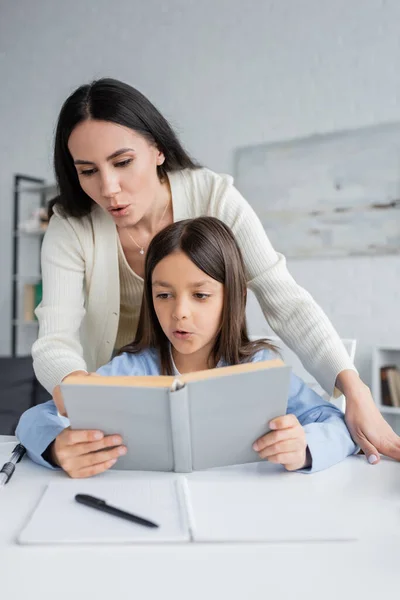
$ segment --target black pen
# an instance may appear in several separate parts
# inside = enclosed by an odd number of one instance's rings
[[[21,460],[26,451],[22,444],[17,444],[14,449],[12,453],[9,461],[5,463],[0,471],[0,488],[4,486],[9,481],[13,474],[15,469],[15,465]]]
[[[147,527],[154,528],[160,527],[156,523],[109,505],[103,500],[90,495],[82,494],[75,495],[75,499],[77,502],[96,509],[107,513],[130,521]]]

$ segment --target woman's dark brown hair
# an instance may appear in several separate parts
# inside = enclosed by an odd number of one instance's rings
[[[81,217],[90,214],[95,202],[81,188],[75,166],[68,148],[68,140],[75,127],[80,123],[90,119],[110,122],[130,128],[141,135],[163,152],[165,159],[164,163],[158,167],[158,176],[162,181],[168,172],[176,171],[187,168],[194,169],[200,167],[186,152],[169,123],[151,102],[141,92],[127,84],[111,78],[103,78],[78,88],[67,98],[61,109],[56,128],[54,148],[54,168],[60,196],[49,203],[49,218],[52,214],[54,203],[58,206],[66,216]]]
[[[217,337],[211,358],[212,367],[222,359],[228,366],[250,361],[256,352],[262,349],[276,349],[266,340],[249,341],[245,315],[247,291],[245,272],[242,256],[231,231],[223,222],[213,217],[200,217],[194,219],[179,221],[168,226],[157,234],[152,240],[149,246],[145,263],[144,290],[138,327],[135,340],[120,351],[135,353],[150,348],[159,350],[162,374],[172,375],[173,371],[170,350],[170,343],[159,324],[154,307],[152,292],[152,275],[157,264],[166,257],[175,252],[181,251],[200,269],[210,277],[224,285],[224,298],[221,327]]]

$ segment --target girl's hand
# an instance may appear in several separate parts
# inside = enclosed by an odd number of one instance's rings
[[[253,449],[258,452],[260,458],[265,459],[273,463],[281,464],[289,471],[294,471],[309,466],[307,463],[307,442],[305,433],[296,416],[292,414],[289,414],[284,416],[273,419],[269,424],[270,428],[274,430],[258,439],[253,445]]]
[[[54,463],[59,466],[72,478],[81,478],[93,476],[109,469],[117,460],[121,456],[127,453],[127,448],[123,446],[121,437],[117,435],[109,436],[105,436],[101,431],[87,430],[74,430],[69,427],[61,432],[55,440],[51,448],[51,457]]]

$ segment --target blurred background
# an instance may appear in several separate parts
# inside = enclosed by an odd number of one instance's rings
[[[400,121],[400,38],[399,34],[400,4],[397,0],[200,0],[113,0],[68,0],[2,0],[0,4],[0,353],[6,359],[13,351],[13,319],[19,322],[19,354],[27,354],[37,331],[29,318],[29,307],[40,292],[36,280],[40,234],[29,232],[29,219],[44,197],[42,192],[14,194],[16,173],[40,179],[49,195],[53,194],[52,149],[54,125],[62,103],[75,87],[99,77],[108,76],[126,81],[144,93],[167,117],[192,155],[210,169],[235,175],[235,158],[238,148]],[[342,337],[357,339],[356,365],[368,385],[372,382],[372,361],[375,347],[390,347],[399,352],[387,358],[396,362],[400,356],[400,256],[395,254],[375,256],[349,256],[338,258],[287,259],[291,273],[314,297],[326,312]],[[251,297],[248,310],[251,331],[255,334],[269,331],[256,302]],[[18,233],[20,264],[15,265],[14,212],[16,200],[21,204],[19,221],[24,221],[25,231]],[[17,279],[18,306],[13,311],[13,282]],[[20,185],[33,188],[25,179]]]

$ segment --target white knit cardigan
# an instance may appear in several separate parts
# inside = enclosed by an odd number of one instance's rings
[[[32,349],[34,369],[38,379],[49,392],[68,374],[77,370],[93,371],[110,360],[114,346],[118,327],[120,303],[117,234],[115,223],[105,211],[96,206],[87,218],[63,218],[56,207],[43,241],[42,258],[43,299],[36,312],[39,323],[39,336]],[[269,324],[279,337],[298,354],[304,366],[318,381],[327,392],[331,393],[337,376],[340,371],[354,367],[338,335],[325,314],[308,293],[296,283],[287,270],[285,258],[273,249],[256,214],[234,186],[232,177],[215,173],[207,169],[186,170],[169,174],[172,196],[174,221],[205,215],[216,216],[232,228],[243,255],[249,289],[254,292]],[[141,301],[143,285],[138,278],[137,303]]]

